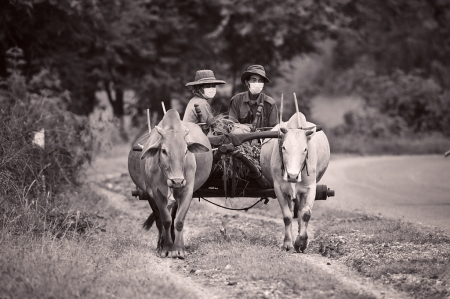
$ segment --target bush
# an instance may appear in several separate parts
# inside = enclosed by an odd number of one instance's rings
[[[366,115],[362,115],[351,125],[366,127],[371,120],[364,121],[364,116],[375,118],[379,117],[377,124],[393,129],[391,125],[398,126],[393,130],[410,131],[415,133],[438,132],[450,137],[450,92],[440,86],[432,78],[426,78],[419,72],[412,72],[408,73],[398,70],[389,74],[378,74],[362,64],[358,64],[353,68],[348,70],[343,74],[335,78],[328,88],[331,92],[343,94],[354,94],[366,100]],[[377,110],[379,115],[370,110]],[[347,115],[352,118],[356,115]]]
[[[47,212],[58,206],[57,195],[70,186],[78,185],[78,178],[81,168],[86,162],[90,162],[92,155],[93,139],[87,118],[74,115],[65,110],[63,97],[68,95],[64,92],[46,90],[46,95],[33,93],[29,93],[24,78],[17,69],[20,64],[14,60],[15,64],[8,79],[1,81],[0,98],[0,216],[21,217],[31,210],[38,212],[28,217],[41,221],[45,218]],[[43,132],[45,137],[45,143],[44,147],[34,144],[36,132]],[[20,51],[16,49],[15,58],[20,57]]]

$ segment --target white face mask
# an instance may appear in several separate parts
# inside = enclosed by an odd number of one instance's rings
[[[216,93],[216,87],[211,87],[213,88],[204,88],[204,91],[203,91],[206,98],[210,99],[214,98],[214,97]]]
[[[250,92],[255,95],[255,94],[259,94],[262,90],[264,85],[264,83],[249,83],[250,87],[249,88]]]

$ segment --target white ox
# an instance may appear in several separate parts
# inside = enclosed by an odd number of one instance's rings
[[[287,251],[292,250],[294,245],[297,252],[304,251],[308,243],[307,228],[311,215],[316,193],[316,186],[328,167],[330,156],[330,149],[327,137],[322,131],[316,132],[315,124],[307,122],[305,117],[302,113],[298,112],[291,117],[289,121],[273,128],[280,131],[280,140],[272,139],[264,143],[261,149],[261,165],[264,176],[273,186],[282,211],[285,228],[285,236],[282,249]],[[293,200],[296,204],[298,219],[299,233],[294,244],[292,232]]]

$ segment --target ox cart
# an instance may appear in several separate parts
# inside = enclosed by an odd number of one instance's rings
[[[222,208],[246,211],[261,201],[267,204],[270,198],[275,198],[279,201],[285,226],[285,237],[282,248],[288,251],[295,248],[297,252],[303,252],[307,246],[307,227],[315,200],[324,200],[335,193],[325,185],[317,185],[327,168],[331,156],[327,138],[319,126],[308,122],[303,114],[299,112],[296,100],[296,112],[286,123],[282,122],[283,96],[281,100],[280,123],[274,128],[256,128],[256,123],[261,116],[262,104],[259,105],[254,122],[248,126],[229,121],[203,124],[198,125],[182,121],[175,110],[169,110],[154,131],[150,129],[149,111],[147,111],[148,121],[148,132],[143,132],[132,145],[128,162],[130,175],[137,188],[132,195],[148,201],[153,211],[143,226],[148,230],[155,221],[159,234],[157,248],[163,258],[167,256],[185,258],[185,251],[183,237],[184,220],[192,198],[196,197],[217,205],[205,197],[213,197],[237,198],[241,197],[260,198],[257,202],[248,207],[237,209],[221,206]],[[294,243],[292,233],[292,215],[299,221],[299,233]],[[202,119],[200,109],[195,108],[199,121]],[[295,205],[292,210],[292,201]]]
[[[263,175],[260,167],[254,159],[250,159],[239,150],[239,147],[246,143],[256,140],[260,141],[266,139],[279,138],[279,131],[269,131],[273,128],[267,128],[260,128],[258,132],[234,133],[227,133],[217,136],[208,136],[209,141],[213,150],[213,166],[208,180],[198,189],[193,194],[193,198],[201,199],[213,203],[205,198],[211,197],[238,198],[243,197],[260,198],[255,204],[263,201],[267,205],[269,198],[276,198],[275,192]],[[316,186],[316,193],[315,200],[325,200],[329,197],[334,196],[335,192],[323,184]],[[132,151],[138,152],[142,151],[142,139],[138,138],[132,145]],[[147,200],[146,196],[144,196],[143,191],[138,188],[132,191],[132,196],[139,198],[141,200]],[[230,162],[231,168],[226,170],[231,174],[224,175],[224,167],[217,167],[221,162],[226,160]],[[232,210],[243,210],[247,211],[250,207]],[[321,127],[318,125],[316,131],[322,131]]]

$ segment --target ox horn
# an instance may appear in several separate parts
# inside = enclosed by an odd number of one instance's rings
[[[162,100],[161,105],[162,103],[162,108],[165,116],[166,113],[166,110],[164,102]]]
[[[301,127],[301,120],[300,118],[298,105],[296,96],[295,92],[293,93],[294,97],[294,101],[296,110],[297,116],[299,127],[300,129]]]
[[[151,127],[150,116],[150,112],[148,108],[147,111],[147,115],[148,127],[149,135],[151,132]]]

